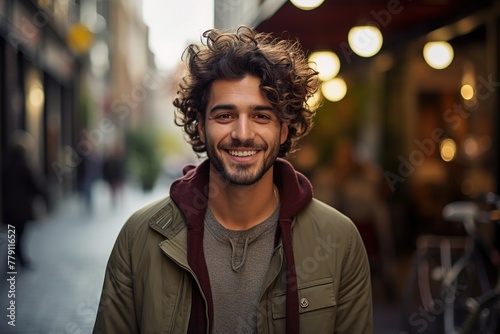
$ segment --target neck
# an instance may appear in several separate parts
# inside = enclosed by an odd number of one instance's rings
[[[273,184],[273,167],[256,183],[248,186],[232,185],[223,180],[218,173],[212,171],[215,169],[211,166],[210,171],[209,187],[211,195],[209,196],[208,205],[215,216],[221,225],[228,229],[235,230],[246,230],[260,223],[269,217],[273,213],[277,206],[279,201],[279,195],[277,187]]]

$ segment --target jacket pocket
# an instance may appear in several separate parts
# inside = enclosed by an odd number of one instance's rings
[[[307,282],[299,286],[299,313],[303,314],[328,308],[334,308],[336,305],[336,301],[334,291],[333,279],[329,277],[323,279]],[[283,292],[275,296],[271,297],[271,304],[273,319],[286,318],[286,293]]]

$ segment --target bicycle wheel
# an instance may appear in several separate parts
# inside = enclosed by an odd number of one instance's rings
[[[478,300],[474,311],[469,314],[464,322],[461,332],[463,334],[470,334],[474,333],[487,334],[496,334],[500,329],[500,293],[497,291],[490,291]]]
[[[465,239],[461,238],[430,235],[425,235],[418,238],[411,279],[407,288],[405,317],[403,327],[406,333],[454,333],[457,323],[466,313],[462,306],[464,294],[469,292],[470,284],[465,285],[461,281],[466,279],[470,283],[468,265],[470,259],[464,256]]]

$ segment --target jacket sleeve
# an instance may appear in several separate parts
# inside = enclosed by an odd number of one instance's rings
[[[130,229],[130,225],[126,224],[119,233],[108,262],[105,275],[103,287],[93,331],[94,334],[125,333],[139,333],[136,314],[134,304],[134,293],[133,278],[130,257],[130,243],[133,237]]]
[[[337,325],[335,333],[353,333],[364,334],[373,333],[373,316],[372,295],[369,262],[363,242],[356,228],[352,225],[350,236],[349,248],[343,260],[341,279],[337,304]]]

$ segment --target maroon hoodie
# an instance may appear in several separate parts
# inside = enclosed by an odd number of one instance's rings
[[[210,164],[208,159],[197,166],[190,165],[183,168],[184,176],[174,181],[170,189],[170,196],[179,207],[186,217],[188,226],[187,242],[188,248],[187,252],[189,264],[197,277],[201,288],[207,300],[207,311],[200,291],[197,287],[193,286],[192,305],[188,333],[201,333],[206,332],[206,311],[212,324],[213,316],[213,303],[208,273],[203,250],[204,218],[209,194],[211,190],[209,186],[209,172]],[[281,202],[276,239],[276,243],[282,237],[287,269],[287,298],[286,309],[287,313],[286,326],[286,333],[299,333],[298,291],[291,235],[291,225],[293,217],[303,209],[312,200],[312,186],[305,176],[296,171],[290,163],[282,159],[277,159],[274,165],[274,182],[279,188]]]

